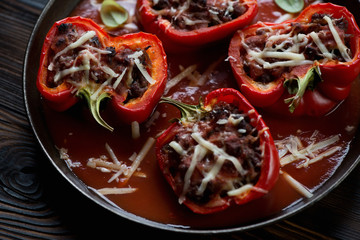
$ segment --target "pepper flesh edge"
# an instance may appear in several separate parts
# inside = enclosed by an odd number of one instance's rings
[[[123,96],[116,95],[114,91],[106,90],[111,97],[111,104],[122,122],[130,124],[133,121],[143,122],[149,117],[164,91],[167,78],[167,61],[165,52],[159,39],[154,35],[142,32],[115,37],[109,36],[103,29],[90,19],[79,17],[69,17],[55,23],[49,31],[46,37],[43,45],[38,76],[36,84],[42,96],[54,110],[62,111],[66,110],[76,103],[78,99],[73,91],[72,86],[64,82],[55,88],[50,88],[46,85],[48,58],[49,50],[51,42],[57,31],[57,27],[64,23],[69,23],[75,25],[79,28],[85,30],[94,30],[102,46],[114,46],[117,51],[127,47],[136,51],[138,48],[143,49],[147,49],[151,64],[149,68],[152,72],[148,73],[156,80],[156,83],[151,85],[140,98],[132,100],[125,104],[122,104],[125,100]],[[151,46],[150,49],[146,47]]]
[[[245,196],[228,196],[223,198],[223,203],[220,205],[210,207],[197,204],[187,199],[182,203],[190,208],[193,212],[201,214],[208,214],[224,210],[230,206],[233,201],[238,205],[243,204],[261,197],[274,186],[278,178],[280,165],[278,153],[270,132],[265,123],[257,112],[247,100],[243,97],[241,93],[234,89],[226,88],[222,88],[211,92],[205,97],[203,109],[212,109],[212,106],[218,102],[223,101],[227,103],[234,104],[239,107],[239,109],[249,114],[251,119],[256,119],[252,124],[260,133],[260,145],[263,146],[263,164],[260,173],[259,181],[253,186],[256,188],[265,190],[263,193],[255,190],[250,190]],[[181,126],[180,122],[175,122],[158,138],[155,149],[160,168],[164,174],[165,178],[177,195],[180,195],[176,191],[174,180],[168,173],[164,172],[165,166],[164,158],[162,155],[161,150],[164,145],[170,142],[175,134],[175,130]]]
[[[260,91],[253,82],[246,74],[242,68],[242,64],[235,61],[241,61],[239,48],[241,41],[239,33],[235,33],[230,43],[229,52],[231,66],[235,77],[241,90],[251,103],[255,105],[280,114],[292,116],[306,115],[315,116],[321,116],[331,111],[338,104],[348,96],[350,92],[351,83],[360,74],[360,30],[352,14],[344,7],[328,3],[320,3],[322,4],[311,5],[301,12],[297,18],[286,21],[280,24],[270,23],[259,23],[248,27],[241,31],[245,36],[251,36],[260,27],[265,27],[280,28],[284,24],[288,24],[294,22],[309,22],[314,13],[325,13],[330,14],[335,18],[345,17],[349,24],[347,33],[355,36],[350,39],[350,48],[354,58],[349,62],[329,61],[323,64],[319,64],[321,76],[324,81],[318,84],[313,96],[306,91],[303,98],[300,103],[299,109],[295,109],[294,114],[289,114],[289,111],[284,111],[285,107],[273,106],[279,104],[284,106],[283,100],[290,97],[284,90],[281,91],[284,79],[279,79],[275,81],[269,91]],[[303,99],[310,99],[313,105],[307,104]],[[315,99],[321,100],[318,105]]]

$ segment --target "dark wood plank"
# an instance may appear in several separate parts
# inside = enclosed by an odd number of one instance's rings
[[[46,1],[0,1],[0,8],[0,74],[1,78],[0,85],[0,239],[30,239],[34,238],[53,239],[61,239],[65,236],[70,236],[69,230],[62,225],[61,220],[44,198],[45,189],[39,176],[40,172],[46,170],[41,165],[41,161],[44,157],[38,146],[28,122],[25,112],[22,94],[22,68],[25,49],[33,27]]]
[[[60,175],[45,157],[38,145],[27,120],[22,97],[22,67],[25,49],[33,27],[38,17],[48,0],[0,0],[0,158],[0,239],[83,239],[88,237],[105,239],[112,236],[123,237],[122,234],[131,232],[134,239],[141,238],[143,234],[156,236],[161,239],[169,238],[174,239],[216,239],[220,240],[231,239],[357,239],[360,235],[360,167],[357,167],[349,177],[325,198],[310,208],[286,220],[264,228],[242,233],[224,234],[212,236],[175,234],[164,232],[138,225],[120,218],[104,210],[80,194],[67,182]]]

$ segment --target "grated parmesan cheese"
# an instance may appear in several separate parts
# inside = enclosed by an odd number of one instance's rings
[[[86,66],[81,66],[77,67],[73,66],[73,67],[59,71],[55,74],[54,78],[54,82],[56,83],[64,77],[64,76],[72,74],[76,72],[81,71],[88,70]]]
[[[280,159],[280,166],[283,167],[288,164],[298,160],[306,160],[295,167],[297,168],[305,168],[312,164],[317,162],[338,152],[342,149],[341,145],[337,145],[330,147],[332,145],[339,142],[341,136],[337,135],[334,135],[320,141],[316,142],[316,137],[319,133],[318,129],[312,133],[309,139],[313,141],[308,146],[304,146],[299,137],[292,135],[286,138],[281,140],[275,141],[275,144],[278,150]],[[280,170],[280,173],[286,181],[288,183],[300,194],[305,197],[309,199],[313,195],[306,187],[284,171]]]
[[[206,174],[201,183],[197,191],[198,196],[199,195],[202,195],[204,192],[206,188],[208,183],[216,177],[223,165],[226,159],[226,157],[221,155],[219,157],[218,155],[216,162],[209,172],[207,173]]]
[[[111,171],[125,171],[126,173],[126,169],[129,168],[126,164],[118,164],[107,161],[97,158],[90,158],[88,161],[87,166],[93,168],[105,168]]]
[[[154,143],[155,143],[155,139],[151,137],[149,137],[143,146],[139,153],[134,160],[130,168],[128,173],[126,174],[125,175],[127,179],[128,180],[134,173],[139,166],[141,162],[145,157],[150,150]]]
[[[310,39],[314,42],[321,52],[325,61],[333,59],[333,54],[329,52],[324,44],[319,37],[318,33],[312,32],[306,35],[301,33],[291,36],[292,32],[288,33],[282,34],[277,33],[268,37],[265,44],[265,48],[263,50],[257,49],[252,49],[245,43],[243,34],[241,32],[241,44],[249,56],[251,60],[255,60],[263,69],[270,69],[278,67],[291,67],[301,65],[312,64],[315,62],[311,60],[306,60],[303,52],[300,52],[300,48],[308,44]],[[342,56],[346,62],[351,61],[350,53],[350,49],[347,48],[341,39],[330,17],[324,15],[324,19],[328,23],[329,29],[333,36],[339,50]],[[285,23],[283,28],[291,30],[290,24]],[[280,60],[271,63],[266,60],[268,58]],[[285,48],[288,43],[292,43],[291,47]],[[281,44],[274,44],[281,40]],[[265,28],[268,29],[272,31],[271,27]]]
[[[235,126],[239,125],[245,118],[244,117],[244,116],[237,114],[230,114],[228,121]]]
[[[68,167],[71,168],[80,167],[82,166],[81,162],[73,162],[70,157],[68,153],[68,149],[62,148],[59,149],[60,159],[64,160]]]
[[[313,195],[306,187],[296,180],[291,176],[285,172],[281,171],[280,173],[281,173],[283,177],[290,185],[291,186],[295,189],[298,193],[307,198],[311,198]]]
[[[97,192],[103,195],[118,194],[127,194],[135,192],[138,189],[136,188],[129,187],[127,188],[105,188],[97,189]]]
[[[245,175],[246,173],[242,166],[239,162],[238,159],[232,156],[225,152],[225,151],[214,144],[206,140],[202,137],[200,133],[192,133],[191,136],[196,142],[204,147],[210,151],[212,151],[216,157],[217,156],[219,158],[224,158],[222,159],[231,161],[237,170],[241,175]]]
[[[103,89],[108,85],[109,85],[109,84],[112,79],[112,77],[109,78],[98,87],[97,89],[90,97],[93,101],[97,101],[96,100]]]
[[[137,155],[137,153],[135,152],[128,158],[130,161],[134,161],[136,159]]]
[[[330,156],[341,150],[341,148],[340,146],[336,146],[327,150],[322,153],[311,159],[310,159],[304,163],[297,166],[297,168],[306,167],[308,167],[308,165],[315,163],[321,160],[326,157]]]
[[[180,156],[182,156],[186,155],[186,151],[184,150],[180,144],[175,141],[171,141],[169,144],[169,146],[173,148]]]
[[[247,194],[248,193],[254,188],[252,184],[246,184],[244,185],[239,188],[232,190],[228,191],[227,194],[229,196],[239,196],[240,198]]]
[[[114,88],[112,89],[116,89],[122,80],[127,70],[127,66],[118,78],[117,78],[112,87]]]
[[[115,180],[118,181],[120,176],[124,176],[125,180],[129,179],[129,174],[132,169],[133,165],[129,166],[126,164],[118,160],[111,147],[106,142],[105,147],[112,160],[112,162],[108,161],[108,157],[105,155],[100,156],[100,158],[92,158],[88,159],[87,166],[93,168],[100,170],[101,172],[105,172],[109,173],[111,172],[115,172],[112,177],[108,180],[108,184]],[[138,171],[134,172],[130,174],[139,177],[146,178],[146,174],[142,172]],[[135,152],[129,159],[133,158],[132,162],[136,159],[137,155]]]
[[[165,92],[163,93],[167,94],[170,89],[175,86],[183,79],[187,77],[193,73],[196,69],[197,67],[198,66],[194,64],[189,66],[177,75],[169,80],[168,81],[165,90]]]
[[[140,136],[140,126],[138,122],[137,121],[133,121],[134,122],[131,122],[132,138],[134,139],[138,139]]]
[[[152,85],[153,84],[156,82],[149,74],[145,68],[140,61],[139,58],[143,53],[142,51],[138,51],[130,55],[128,55],[129,58],[134,60],[134,62],[137,67],[146,80]]]
[[[110,144],[106,143],[105,146],[106,149],[109,154],[111,159],[112,159],[115,164],[121,164],[120,162],[114,153],[112,149],[109,145]]]
[[[326,16],[324,16],[324,20],[328,23],[330,30],[334,38],[340,52],[342,56],[345,60],[346,62],[351,61],[352,58],[349,56],[348,52],[350,51],[345,45],[342,41],[330,17]]]
[[[339,141],[340,139],[339,135],[334,135],[332,136],[319,142],[311,144],[310,145],[306,147],[302,147],[302,143],[299,141],[301,140],[296,137],[292,136],[279,142],[277,142],[277,146],[285,144],[283,145],[289,150],[285,153],[281,153],[282,156],[280,160],[280,163],[282,167],[288,164],[298,160],[304,159],[310,162],[310,158],[315,155],[313,154],[316,152],[326,148],[335,143]],[[331,151],[326,154],[330,156]],[[341,148],[340,147],[334,149],[340,150]],[[288,151],[291,154],[287,154]],[[280,152],[282,151],[284,150],[280,150]]]
[[[206,156],[207,152],[206,148],[205,148],[200,145],[196,145],[194,151],[194,153],[192,157],[190,165],[185,174],[184,180],[184,184],[182,193],[179,198],[179,203],[182,204],[185,200],[185,195],[190,185],[190,180],[196,165],[199,161],[200,161]]]
[[[78,40],[73,43],[72,43],[65,48],[61,51],[56,54],[53,59],[52,63],[60,56],[64,54],[69,51],[69,50],[74,49],[82,45],[92,38],[96,35],[96,32],[94,31],[89,31],[87,32],[81,36]],[[48,70],[52,71],[53,70],[52,68],[53,64],[50,64],[48,68]]]
[[[314,42],[318,47],[319,49],[322,53],[324,57],[329,59],[333,59],[333,57],[331,53],[330,53],[326,47],[321,41],[317,33],[313,32],[312,32],[309,34],[311,38],[312,38]]]
[[[113,69],[101,62],[101,54],[111,54],[113,51],[97,48],[86,43],[96,35],[96,31],[88,31],[83,34],[74,42],[70,44],[56,54],[55,55],[52,61],[48,66],[48,71],[53,71],[55,66],[55,62],[59,57],[62,58],[64,54],[73,49],[80,48],[79,52],[75,59],[71,59],[67,62],[65,58],[61,61],[70,63],[64,65],[69,68],[58,70],[55,73],[53,81],[57,83],[62,79],[69,75],[74,76],[73,74],[79,72],[83,72],[81,81],[73,81],[70,79],[66,79],[72,86],[72,93],[75,93],[86,86],[89,86],[91,94],[90,97],[92,101],[98,99],[100,93],[106,88],[111,87],[115,90],[119,85],[123,79],[128,69],[127,67],[120,73],[116,73]],[[155,80],[150,76],[145,67],[140,61],[139,57],[143,55],[143,51],[137,51],[127,56],[133,60],[140,72],[150,84],[154,84]],[[96,88],[97,84],[90,85],[89,81],[91,77],[96,82],[98,79],[97,75],[91,69],[91,64],[93,64],[103,72],[106,80],[102,84]],[[79,63],[80,56],[82,61]]]

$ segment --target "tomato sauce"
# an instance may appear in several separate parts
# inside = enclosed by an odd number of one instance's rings
[[[51,110],[44,103],[44,110],[47,121],[48,128],[57,148],[63,148],[68,150],[69,158],[74,162],[82,163],[77,167],[73,167],[72,171],[87,185],[96,189],[108,187],[133,187],[138,189],[134,193],[119,195],[105,195],[112,201],[121,208],[138,216],[154,221],[193,229],[231,227],[268,217],[303,199],[281,176],[275,186],[265,197],[241,206],[233,206],[222,212],[208,215],[200,215],[193,213],[184,206],[180,205],[177,198],[163,177],[157,164],[154,149],[150,151],[140,165],[140,171],[146,174],[146,178],[133,175],[127,183],[115,182],[107,183],[113,174],[87,167],[88,159],[108,155],[105,144],[110,146],[119,160],[131,165],[128,159],[134,152],[138,153],[144,144],[148,137],[155,137],[170,125],[170,120],[180,116],[179,112],[175,107],[165,104],[159,104],[155,110],[159,113],[159,117],[151,124],[146,122],[141,125],[141,137],[136,140],[132,139],[131,127],[117,124],[115,119],[111,118],[112,112],[107,108],[101,113],[104,119],[116,129],[112,133],[98,125],[92,118],[85,104],[80,103],[69,110],[61,113]],[[354,83],[350,96],[338,106],[336,110],[326,116],[319,118],[304,117],[292,118],[275,115],[259,110],[270,129],[275,140],[280,140],[290,135],[296,135],[305,143],[310,143],[310,138],[315,130],[320,131],[316,138],[320,140],[339,133],[340,139],[338,143],[342,150],[324,159],[305,168],[296,168],[296,163],[289,164],[281,169],[286,172],[304,185],[312,192],[318,188],[330,177],[346,156],[349,146],[358,126],[360,117],[360,82],[358,78]],[[204,84],[200,86],[188,79],[184,79],[177,85],[169,90],[165,95],[180,101],[192,104],[197,104],[200,97],[206,96],[210,91],[222,87],[238,88],[232,74],[230,65],[226,60],[228,43],[225,42],[200,52],[178,55],[168,55],[169,71],[169,80],[181,71],[179,66],[187,67],[196,64],[198,72],[202,74],[214,62],[218,62]],[[256,21],[274,21],[284,14],[272,1],[262,0],[259,4],[259,13]],[[90,16],[99,23],[97,4],[90,4],[97,1],[86,0],[81,2],[71,15]]]

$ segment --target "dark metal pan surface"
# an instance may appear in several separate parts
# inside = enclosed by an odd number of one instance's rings
[[[245,225],[219,229],[203,229],[199,230],[193,229],[185,229],[148,220],[121,209],[92,191],[70,170],[64,161],[59,158],[59,154],[46,127],[44,115],[41,106],[41,100],[35,84],[37,73],[39,66],[39,59],[43,40],[48,30],[54,22],[63,18],[70,14],[73,8],[78,4],[79,0],[50,0],[39,18],[29,41],[25,57],[23,73],[23,83],[25,104],[29,120],[38,141],[47,157],[59,172],[70,184],[87,197],[108,211],[110,211],[122,218],[128,219],[136,223],[145,225],[159,229],[177,232],[202,233],[225,233],[249,230],[264,226],[282,220],[299,212],[310,206],[321,199],[337,186],[354,168],[360,160],[359,154],[360,150],[360,132],[358,131],[350,147],[349,153],[332,177],[315,192],[312,198],[302,200],[273,216]],[[331,1],[337,4],[346,5],[359,20],[360,18],[360,3],[350,0],[348,1]]]

